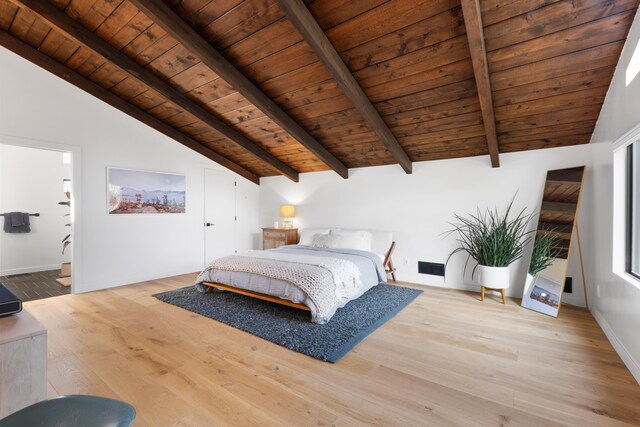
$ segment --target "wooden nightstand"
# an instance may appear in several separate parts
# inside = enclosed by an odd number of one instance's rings
[[[298,243],[298,229],[296,228],[287,229],[283,228],[263,228],[263,249],[271,249],[279,247],[285,245],[292,245]]]

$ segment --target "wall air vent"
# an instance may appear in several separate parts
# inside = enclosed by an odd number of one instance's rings
[[[441,263],[434,263],[422,261],[418,261],[418,273],[444,277],[445,273],[445,265]]]

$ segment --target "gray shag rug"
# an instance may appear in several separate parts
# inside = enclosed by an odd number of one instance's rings
[[[372,288],[359,298],[339,309],[328,323],[323,325],[311,323],[309,312],[229,292],[215,290],[211,293],[200,293],[192,286],[153,295],[162,301],[222,322],[300,353],[328,362],[335,363],[368,335],[394,316],[415,299],[423,291],[394,285],[381,284]]]

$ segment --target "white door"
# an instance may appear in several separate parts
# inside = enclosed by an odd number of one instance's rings
[[[219,170],[205,169],[205,214],[204,218],[205,236],[205,265],[209,264],[213,259],[233,254],[237,251],[236,232],[236,221],[235,180],[229,173]]]
[[[253,183],[243,179],[238,179],[236,186],[236,219],[237,247],[238,253],[248,250],[260,247],[261,235],[259,226],[258,211],[259,195],[258,193],[259,187]]]

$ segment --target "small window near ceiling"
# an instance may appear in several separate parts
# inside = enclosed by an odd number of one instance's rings
[[[640,279],[640,184],[639,180],[640,176],[640,141],[637,141],[627,146],[626,161],[627,161],[626,174],[626,215],[627,213],[626,228],[627,241],[626,250],[626,272]]]

